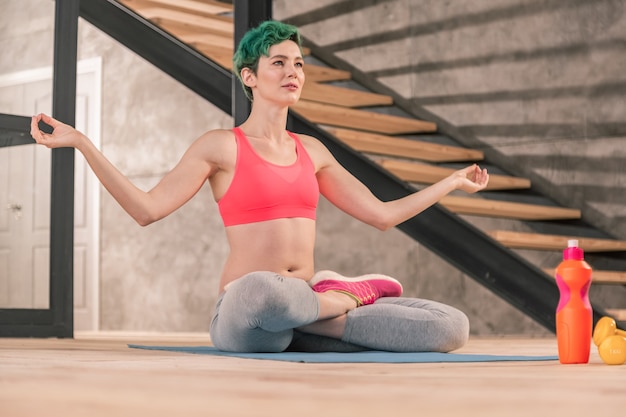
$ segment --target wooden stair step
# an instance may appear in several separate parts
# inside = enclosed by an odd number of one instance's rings
[[[621,321],[622,322],[626,321],[626,309],[605,309],[606,312],[617,321]]]
[[[598,284],[607,284],[626,285],[626,271],[610,271],[596,270],[592,270],[592,282]]]
[[[592,282],[599,284],[609,284],[626,285],[626,271],[610,271],[596,270],[592,270]]]
[[[434,123],[408,118],[362,110],[314,102],[306,100],[300,100],[290,108],[312,122],[327,125],[343,127],[356,128],[380,133],[391,134],[413,133],[426,132],[432,132],[436,130],[436,126]]]
[[[170,22],[162,22],[158,25],[183,42],[187,44],[224,68],[230,70],[232,69],[233,46],[234,41],[232,36],[223,34],[201,32],[196,29],[184,27],[178,24]]]
[[[376,161],[382,166],[404,181],[426,184],[433,184],[449,176],[454,173],[456,169],[442,167],[409,161],[385,159],[381,159]],[[524,189],[530,188],[530,180],[523,178],[501,175],[494,175],[490,175],[489,183],[486,190],[501,190]]]
[[[336,137],[358,151],[382,155],[403,157],[418,160],[433,162],[449,162],[478,161],[484,158],[483,152],[477,150],[443,145],[423,141],[400,138],[384,135],[354,130],[330,127],[326,129]]]
[[[605,252],[626,251],[626,241],[583,237],[521,232],[499,230],[489,231],[488,234],[503,245],[510,248],[519,249],[554,250],[562,250],[567,247],[568,240],[574,239],[578,240],[580,249],[581,248],[586,252]]]
[[[592,270],[592,284],[613,285],[626,285],[626,271],[614,271],[596,270]],[[552,277],[555,277],[556,268],[545,268],[544,271]]]
[[[197,29],[201,31],[208,32],[230,37],[234,36],[234,27],[232,18],[228,17],[224,17],[217,15],[210,16],[198,15],[182,11],[159,7],[142,8],[135,9],[140,15],[158,25],[164,25],[168,24],[172,27],[177,24],[187,28]]]
[[[153,8],[158,7],[182,11],[203,15],[219,15],[233,12],[233,6],[219,1],[204,0],[200,1],[192,0],[119,0],[119,2],[134,10],[139,10],[147,8]]]
[[[305,63],[304,70],[305,75],[306,79],[306,83],[313,82],[347,81],[351,79],[351,73],[348,71],[331,68],[308,63]]]
[[[227,70],[232,70],[232,48],[224,48],[216,46],[202,45],[198,45],[193,47],[208,58]]]
[[[352,89],[314,82],[305,82],[301,97],[301,99],[317,102],[332,104],[340,106],[349,107],[384,106],[393,104],[393,100],[390,96]]]
[[[198,49],[203,46],[214,47],[219,47],[228,50],[232,58],[234,41],[233,36],[228,36],[207,32],[200,32],[196,31],[172,28],[166,24],[162,24],[163,29],[167,30],[182,41],[193,46]]]
[[[459,214],[474,215],[478,216],[524,220],[568,220],[579,219],[581,215],[580,211],[576,209],[521,203],[509,202],[471,197],[451,196],[446,196],[440,202],[444,207],[453,212]]]

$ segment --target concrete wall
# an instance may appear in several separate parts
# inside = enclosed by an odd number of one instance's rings
[[[304,35],[362,71],[375,76],[384,86],[397,92],[421,111],[431,112],[461,131],[467,141],[504,160],[512,173],[529,174],[541,185],[554,188],[554,198],[565,201],[617,235],[626,238],[623,222],[626,148],[623,138],[625,21],[623,1],[583,1],[553,2],[522,0],[477,1],[468,3],[407,0],[344,2],[333,10],[334,1],[290,1],[275,1],[275,16],[299,19]],[[227,252],[223,229],[209,189],[205,189],[175,215],[147,228],[138,228],[106,193],[102,192],[101,221],[101,329],[113,330],[207,331],[216,293],[217,277]],[[178,159],[190,142],[207,129],[232,127],[232,119],[85,22],[80,22],[79,58],[99,56],[103,59],[102,149],[109,158],[141,188],[150,188]],[[377,271],[398,277],[405,285],[406,295],[429,298],[455,305],[469,315],[474,335],[546,334],[546,330],[397,230],[382,233],[359,223],[322,201],[318,216],[317,269],[334,269],[350,275]],[[1,74],[46,65],[52,63],[51,36],[54,3],[48,0],[4,0],[0,20]],[[532,253],[540,265],[554,265],[553,257]],[[11,22],[27,22],[14,28]],[[497,228],[499,222],[482,225]]]

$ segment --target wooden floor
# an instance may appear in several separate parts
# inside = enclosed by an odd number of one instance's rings
[[[341,416],[570,416],[623,415],[621,403],[626,396],[626,366],[609,366],[602,363],[593,348],[589,365],[562,365],[557,362],[526,362],[391,364],[307,364],[254,360],[129,349],[125,343],[208,344],[203,336],[156,337],[102,335],[77,339],[0,339],[0,415],[4,417],[99,416],[185,416],[272,416],[322,417]],[[516,355],[556,355],[554,339],[507,339],[474,339],[459,352]]]

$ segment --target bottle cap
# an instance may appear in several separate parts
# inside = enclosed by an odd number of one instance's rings
[[[572,240],[568,240],[568,246],[563,252],[563,260],[584,260],[584,251],[578,247],[578,240],[574,239],[570,239]]]

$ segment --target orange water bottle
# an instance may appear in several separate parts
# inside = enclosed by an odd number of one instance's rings
[[[578,247],[578,240],[569,240],[567,249],[563,250],[563,260],[556,269],[555,279],[560,292],[560,298],[556,313],[556,329],[559,359],[562,364],[574,364],[587,363],[589,359],[593,322],[593,314],[588,294],[591,281],[591,268],[584,260],[584,251]]]

